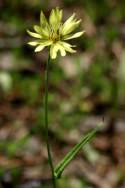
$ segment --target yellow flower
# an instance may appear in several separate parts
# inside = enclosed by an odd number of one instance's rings
[[[36,52],[42,51],[46,46],[50,46],[50,57],[54,60],[57,56],[58,51],[60,51],[61,55],[64,56],[66,55],[66,51],[67,52],[73,53],[77,51],[71,48],[74,47],[74,46],[64,41],[71,39],[79,37],[84,33],[84,31],[73,33],[75,34],[72,33],[79,25],[81,21],[82,20],[76,20],[75,17],[75,13],[73,13],[71,17],[69,17],[62,25],[62,15],[63,11],[58,8],[54,8],[56,9],[52,9],[52,10],[49,17],[49,21],[47,21],[47,20],[42,11],[41,10],[40,19],[40,26],[36,25],[34,27],[34,31],[36,32],[27,31],[29,35],[37,39],[37,40],[29,42],[28,44],[32,46],[36,46],[35,51]]]

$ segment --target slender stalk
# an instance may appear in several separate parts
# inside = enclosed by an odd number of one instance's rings
[[[56,182],[54,174],[54,168],[51,154],[50,147],[49,138],[48,123],[48,87],[49,75],[49,71],[50,57],[50,53],[48,56],[48,60],[46,65],[45,78],[45,123],[46,139],[47,148],[48,156],[48,161],[50,166],[52,177],[53,188],[56,188]]]

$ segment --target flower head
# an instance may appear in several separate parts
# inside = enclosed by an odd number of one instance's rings
[[[71,17],[69,17],[63,24],[62,21],[62,15],[63,11],[58,8],[55,8],[54,10],[53,8],[50,14],[48,22],[42,11],[41,10],[40,19],[40,26],[36,25],[34,27],[34,31],[36,32],[27,31],[29,35],[37,39],[28,43],[28,44],[32,46],[35,46],[35,52],[38,52],[43,50],[46,46],[50,46],[50,55],[52,59],[55,59],[57,56],[58,51],[60,51],[61,55],[64,56],[66,55],[66,51],[67,52],[73,53],[77,51],[72,48],[74,46],[64,41],[79,37],[84,33],[84,31],[73,33],[75,34],[72,33],[79,25],[81,21],[82,20],[76,20],[75,17],[75,13],[73,13]]]

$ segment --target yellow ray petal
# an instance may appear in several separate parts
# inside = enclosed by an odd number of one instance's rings
[[[27,33],[31,36],[37,38],[42,38],[42,36],[40,34],[32,32],[28,30],[27,29]]]
[[[55,59],[57,57],[57,53],[58,49],[56,45],[57,44],[52,44],[50,50],[50,55],[52,59]]]
[[[37,41],[32,41],[27,43],[30,44],[28,45],[35,46],[39,44]]]
[[[79,37],[85,33],[85,31],[81,31],[83,32],[77,32],[77,33],[65,36],[64,40],[67,40]]]
[[[74,20],[75,14],[74,12],[64,23],[63,25],[65,26],[72,22]]]
[[[37,32],[39,34],[41,34],[41,30],[42,30],[40,26],[36,25],[34,25],[34,29],[36,33]]]
[[[46,46],[40,45],[35,48],[35,52],[39,52],[43,50],[45,47]]]
[[[62,32],[61,32],[63,36],[69,34],[70,33],[78,27],[81,21],[82,20],[77,20],[79,21],[71,21],[70,23],[66,24],[64,24],[62,28]]]
[[[56,42],[58,43],[53,44],[50,49],[50,55],[52,59],[55,59],[57,56],[57,52],[60,51],[61,55],[61,56],[65,56],[66,54],[65,47],[64,49],[63,44],[62,46],[60,42]]]
[[[49,26],[48,25],[48,23],[46,18],[43,12],[44,11],[41,11],[40,16],[40,23],[41,27]]]
[[[66,54],[65,47],[64,49],[63,44],[62,46],[60,42],[59,41],[56,45],[61,54],[61,56],[65,56]]]
[[[62,19],[62,10],[59,10],[59,8],[55,8],[57,9],[52,9],[51,14],[50,12],[49,22],[51,26],[55,29],[58,29],[60,25],[60,23]]]
[[[38,52],[43,50],[44,48],[44,47],[48,46],[52,44],[52,41],[44,41],[46,42],[41,42],[40,45],[37,46],[35,50],[35,52]]]
[[[66,51],[70,52],[71,53],[75,53],[77,51],[75,50],[70,47],[75,47],[73,46],[68,43],[64,42],[60,42],[60,43]]]

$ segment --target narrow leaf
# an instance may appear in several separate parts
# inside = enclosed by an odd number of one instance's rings
[[[55,178],[60,178],[62,173],[66,167],[76,155],[82,147],[92,140],[95,136],[98,130],[99,130],[99,126],[96,127],[96,128],[88,133],[84,136],[83,137],[79,143],[74,146],[71,150],[63,159],[57,166],[54,171]]]

